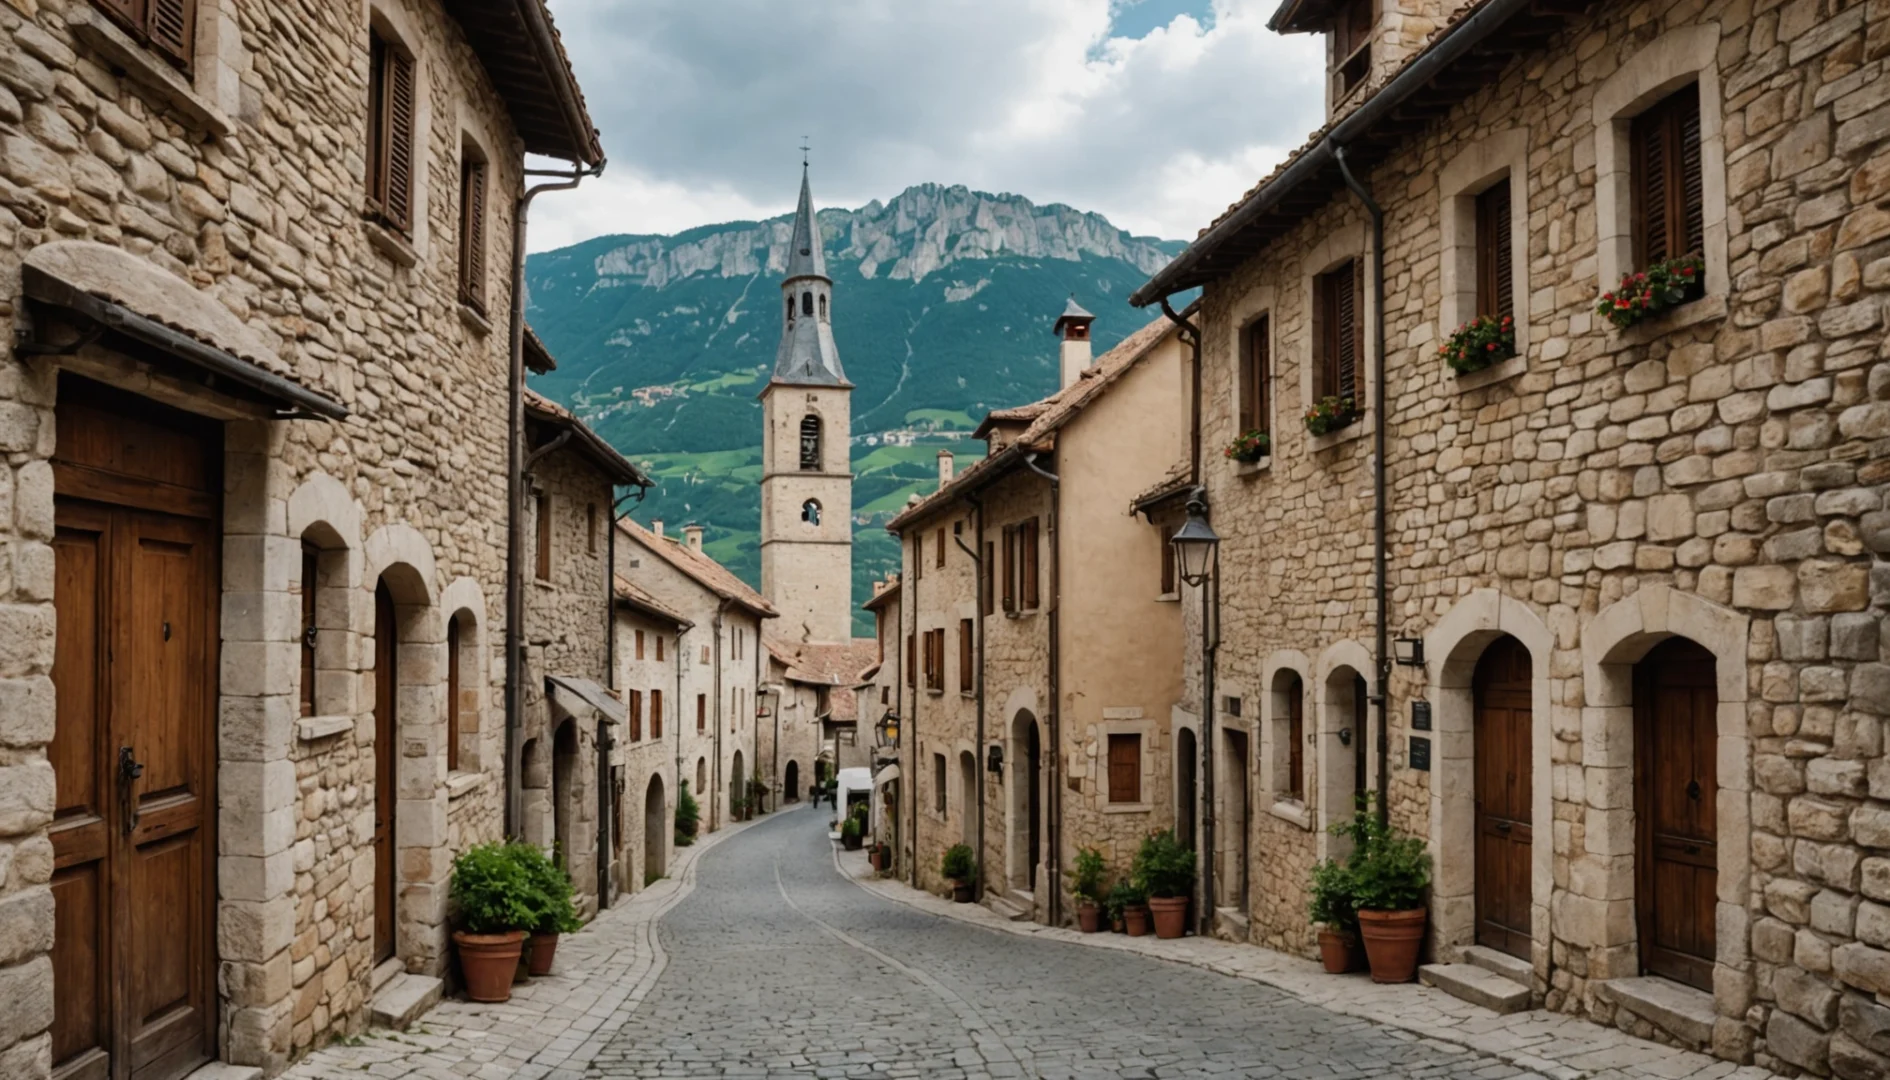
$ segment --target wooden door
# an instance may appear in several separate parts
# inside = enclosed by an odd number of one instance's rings
[[[215,437],[202,429],[168,427],[164,412],[108,397],[111,408],[97,408],[82,389],[62,387],[55,491],[56,727],[50,753],[57,791],[53,825],[55,936],[52,954],[55,984],[52,1048],[55,1076],[93,1080],[173,1080],[190,1072],[214,1054],[214,890],[217,536],[214,509]],[[196,480],[180,492],[166,481]]]
[[[394,829],[397,798],[398,666],[397,625],[393,600],[384,581],[377,585],[375,599],[375,820],[373,839],[374,857],[374,943],[373,958],[376,965],[394,956],[396,948],[396,866]]]
[[[1475,891],[1477,943],[1527,960],[1531,954],[1531,796],[1532,667],[1530,653],[1515,638],[1503,637],[1491,645],[1480,658],[1473,680],[1474,710]]]
[[[1354,675],[1353,685],[1351,737],[1353,804],[1355,808],[1365,806],[1364,797],[1370,790],[1368,772],[1369,691],[1364,677]]]
[[[1037,884],[1039,864],[1042,860],[1041,829],[1042,801],[1042,763],[1040,738],[1037,724],[1034,720],[1029,724],[1027,738],[1027,765],[1029,777],[1028,798],[1028,887],[1034,894]]]
[[[1656,647],[1636,668],[1635,703],[1636,747],[1636,886],[1638,927],[1642,970],[1711,991],[1714,961],[1717,870],[1716,828],[1717,700],[1714,657],[1703,648],[1685,639],[1672,639]]]

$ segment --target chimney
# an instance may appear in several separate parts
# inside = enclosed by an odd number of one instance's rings
[[[663,538],[665,534],[664,529],[664,522],[660,519],[652,520],[651,530],[656,538]]]
[[[1092,348],[1090,338],[1090,329],[1094,316],[1077,304],[1073,293],[1063,312],[1056,321],[1052,330],[1061,339],[1059,363],[1061,388],[1067,388],[1075,384],[1092,362]]]
[[[954,454],[948,450],[941,449],[937,455],[939,486],[941,490],[951,483],[954,477]]]
[[[686,545],[692,552],[701,553],[704,528],[698,524],[690,524],[683,527]]]
[[[873,596],[877,597],[885,591],[887,584],[883,579],[875,578],[872,583],[872,590]]]

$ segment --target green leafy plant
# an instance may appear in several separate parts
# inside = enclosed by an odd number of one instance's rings
[[[536,916],[525,928],[535,933],[571,933],[581,928],[573,900],[575,890],[571,879],[561,859],[548,858],[537,845],[515,841],[505,846],[509,856],[517,861],[533,888],[532,905]]]
[[[941,873],[946,877],[960,883],[969,883],[976,874],[976,863],[975,854],[970,846],[960,843],[947,849],[942,856],[941,865]]]
[[[1440,347],[1439,354],[1454,371],[1461,375],[1482,370],[1516,355],[1515,331],[1512,317],[1480,315],[1457,328]]]
[[[1100,851],[1092,847],[1079,847],[1074,862],[1072,874],[1072,893],[1079,900],[1098,904],[1102,899],[1102,884],[1105,871],[1105,862]]]
[[[1181,844],[1172,830],[1161,830],[1144,837],[1132,865],[1132,879],[1151,898],[1177,898],[1189,896],[1193,889],[1196,871],[1196,854]]]
[[[1147,894],[1133,883],[1125,880],[1117,882],[1108,893],[1103,902],[1105,914],[1112,923],[1122,918],[1126,909],[1146,904]]]
[[[690,791],[688,781],[684,780],[680,784],[675,815],[675,829],[678,835],[693,838],[698,830],[701,813],[699,804]]]
[[[1698,256],[1690,254],[1653,263],[1646,270],[1624,275],[1617,289],[1603,293],[1596,305],[1597,314],[1609,320],[1617,329],[1626,329],[1646,319],[1700,297],[1704,292],[1704,263]]]
[[[850,816],[842,823],[841,832],[843,839],[850,840],[859,840],[863,835],[863,828],[860,819]]]
[[[1353,907],[1361,911],[1404,911],[1423,907],[1424,891],[1430,884],[1431,858],[1422,840],[1380,823],[1371,810],[1372,796],[1363,796],[1352,820],[1334,824],[1329,831],[1353,840],[1354,848],[1346,863],[1346,870]]]
[[[1304,422],[1309,433],[1317,436],[1341,429],[1356,421],[1360,415],[1353,397],[1328,396],[1319,399],[1305,414]]]
[[[1311,878],[1309,913],[1311,921],[1337,932],[1354,932],[1358,926],[1350,871],[1342,862],[1328,858],[1314,866]]]
[[[747,805],[747,800],[740,797],[733,797],[731,800],[731,812],[733,816],[739,817],[743,812]]]
[[[1244,463],[1254,463],[1268,456],[1270,452],[1270,434],[1264,430],[1254,429],[1243,433],[1225,448],[1223,452],[1225,458]]]
[[[514,855],[509,844],[489,843],[467,849],[454,860],[450,886],[450,897],[461,929],[471,934],[493,934],[528,929],[537,923],[540,905],[538,889],[532,876]]]

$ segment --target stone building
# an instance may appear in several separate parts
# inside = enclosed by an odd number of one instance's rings
[[[873,710],[869,690],[880,660],[876,639],[857,639],[835,643],[794,643],[772,638],[767,643],[769,659],[762,692],[769,700],[760,719],[764,729],[772,723],[774,734],[762,731],[767,757],[762,758],[777,779],[781,804],[798,800],[813,783],[832,776],[838,768],[869,767],[874,725],[884,713]]]
[[[1361,48],[1376,76],[1333,95],[1331,122],[1133,297],[1141,305],[1199,286],[1201,439],[1181,481],[1201,484],[1220,542],[1213,726],[1250,746],[1247,927],[1223,920],[1222,932],[1305,954],[1314,942],[1305,914],[1306,876],[1360,789],[1385,789],[1392,822],[1431,841],[1431,977],[1515,1006],[1534,1002],[1735,1059],[1847,1078],[1888,1074],[1890,910],[1882,730],[1890,699],[1881,624],[1890,596],[1884,484],[1890,476],[1890,374],[1883,319],[1890,282],[1889,8],[1868,2],[1543,4],[1482,0],[1458,10],[1411,2],[1343,4],[1298,0],[1276,14],[1275,26],[1331,34],[1335,87]],[[1627,274],[1691,254],[1676,303],[1620,330],[1599,298]],[[1476,316],[1510,320],[1515,355],[1452,370],[1455,331]],[[1243,468],[1214,453],[1252,426],[1271,431],[1271,457]],[[1200,606],[1190,598],[1185,710],[1201,711]]]
[[[282,7],[239,0],[146,6],[66,0],[0,2],[0,333],[11,347],[0,361],[0,918],[0,1075],[180,1076],[212,1058],[273,1071],[318,1040],[359,1029],[384,981],[448,976],[447,875],[455,852],[508,829],[507,750],[522,712],[507,705],[506,659],[508,520],[522,527],[507,455],[523,446],[523,326],[514,301],[526,152],[573,163],[572,181],[602,165],[602,151],[542,0],[391,0]],[[595,576],[596,616],[569,638],[572,662],[602,647],[604,578]],[[575,485],[578,452],[541,463]],[[549,644],[538,662],[565,664]]]
[[[611,750],[611,783],[618,814],[613,831],[614,893],[632,893],[665,876],[673,853],[675,825],[674,808],[678,795],[675,751],[680,730],[671,720],[669,738],[665,738],[665,695],[676,695],[681,667],[681,640],[696,624],[645,589],[620,575],[617,579],[618,610],[616,635],[617,683],[626,708],[625,721]]]
[[[912,846],[901,869],[917,887],[939,890],[942,852],[961,841],[977,851],[985,901],[1002,911],[1056,925],[1073,916],[1062,875],[1079,847],[1099,848],[1114,875],[1123,876],[1142,836],[1176,822],[1170,763],[1177,741],[1193,737],[1171,722],[1181,688],[1179,588],[1163,537],[1135,518],[1131,501],[1165,476],[1187,433],[1186,352],[1174,325],[1157,319],[1092,364],[1089,314],[1072,303],[1056,322],[1063,387],[1046,400],[990,413],[977,434],[989,444],[986,458],[957,474],[950,454],[940,455],[940,489],[892,519],[904,553],[895,602],[880,604],[882,632],[890,612],[901,629],[901,767]]]
[[[643,672],[651,681],[642,687],[626,682],[630,689],[644,689],[642,738],[669,746],[668,759],[642,758],[652,772],[628,774],[632,802],[646,808],[655,806],[654,781],[660,779],[672,822],[678,786],[685,782],[700,804],[702,830],[711,832],[730,820],[737,799],[745,800],[766,743],[757,720],[765,662],[763,621],[778,617],[773,605],[702,551],[703,527],[686,525],[682,540],[665,534],[661,521],[647,529],[627,517],[619,519],[618,573],[690,625],[665,644],[659,639],[646,642],[645,661],[660,666],[663,652],[671,655],[667,682],[654,669]],[[634,629],[619,622],[619,665],[635,661]],[[634,712],[629,723],[635,733],[639,724]]]

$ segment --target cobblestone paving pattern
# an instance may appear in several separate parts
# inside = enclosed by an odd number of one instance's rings
[[[821,814],[794,814],[760,824],[702,857],[696,890],[665,916],[658,933],[669,964],[643,1003],[590,1064],[587,1075],[602,1078],[741,1077],[1035,1077],[1050,1078],[1238,1077],[1340,1080],[1350,1077],[1534,1077],[1502,1060],[1321,1008],[1264,985],[1129,954],[1006,935],[912,910],[857,888],[836,870]]]

